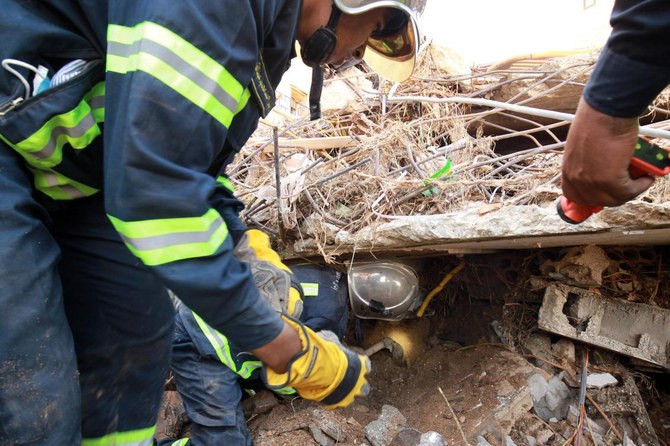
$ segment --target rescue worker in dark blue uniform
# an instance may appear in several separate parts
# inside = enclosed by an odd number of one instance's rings
[[[253,445],[253,440],[245,419],[242,402],[243,398],[265,388],[260,380],[261,362],[248,352],[242,351],[224,335],[208,325],[194,312],[177,300],[175,322],[175,336],[172,353],[172,372],[190,424],[188,439],[165,439],[157,443],[163,446],[233,445],[246,446]],[[290,306],[272,297],[288,284],[286,275],[279,269],[272,271],[272,266],[263,261],[252,263],[251,268],[262,295],[274,305],[300,319],[307,327],[321,334],[326,329],[338,340],[343,338],[346,330],[348,314],[348,300],[346,275],[325,265],[300,264],[292,266],[291,270],[303,289],[303,306]],[[295,397],[295,389],[289,387],[271,389],[280,396]]]
[[[666,0],[616,0],[611,17],[612,32],[598,59],[596,66],[585,87],[574,121],[571,125],[566,142],[562,170],[562,189],[567,198],[578,204],[592,206],[618,206],[638,196],[652,185],[654,179],[649,176],[631,178],[629,168],[639,133],[639,117],[647,112],[648,107],[654,100],[670,83],[670,7]]]
[[[171,1],[7,0],[0,9],[0,293],[2,337],[0,341],[0,445],[151,445],[172,340],[173,310],[167,288],[218,331],[262,361],[268,386],[292,386],[300,395],[332,407],[345,406],[367,391],[368,359],[319,336],[295,320],[279,314],[260,297],[248,266],[231,255],[247,230],[238,217],[240,206],[221,173],[274,103],[274,91],[290,59],[296,38],[302,45],[304,59],[314,67],[362,56],[368,46],[383,60],[412,68],[417,46],[414,0],[216,0]]]

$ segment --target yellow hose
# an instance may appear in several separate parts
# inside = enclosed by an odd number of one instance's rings
[[[430,291],[430,292],[426,297],[417,312],[417,317],[422,317],[424,314],[426,309],[430,302],[436,294],[440,292],[449,281],[465,266],[465,262],[461,262],[455,267],[447,273],[437,287]]]

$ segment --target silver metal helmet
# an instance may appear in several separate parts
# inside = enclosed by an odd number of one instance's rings
[[[352,311],[358,317],[364,319],[377,319],[395,321],[405,318],[414,308],[418,302],[419,297],[419,278],[411,267],[400,263],[388,261],[378,261],[351,266],[348,273],[348,281],[349,295]]]
[[[427,0],[334,0],[335,5],[344,13],[351,15],[361,14],[376,8],[394,8],[403,14],[392,15],[386,26],[381,30],[372,34],[368,40],[364,59],[378,74],[387,79],[396,82],[406,81],[411,75],[415,67],[420,38],[417,22],[420,14],[423,13]]]

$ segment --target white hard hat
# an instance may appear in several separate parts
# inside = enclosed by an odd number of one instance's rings
[[[352,15],[361,14],[376,8],[394,8],[403,14],[392,15],[385,28],[374,33],[368,40],[364,59],[378,74],[387,79],[396,82],[406,81],[411,75],[415,67],[420,38],[419,30],[417,25],[418,17],[423,11],[427,0],[334,0],[335,5],[344,13]]]

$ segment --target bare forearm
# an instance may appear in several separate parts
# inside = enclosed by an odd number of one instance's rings
[[[252,350],[252,353],[271,369],[278,373],[285,373],[287,369],[287,365],[290,359],[302,350],[302,345],[298,334],[295,330],[284,323],[284,327],[278,336],[269,343],[262,346],[256,349]]]

